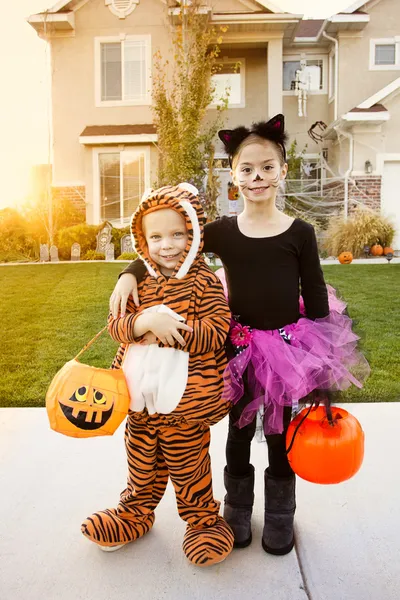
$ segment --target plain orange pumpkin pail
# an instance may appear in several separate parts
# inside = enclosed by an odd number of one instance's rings
[[[288,457],[289,462],[294,472],[303,479],[313,483],[326,484],[336,484],[347,480],[356,474],[362,465],[364,454],[364,433],[358,420],[346,410],[333,406],[332,411],[333,420],[331,424],[327,418],[325,408],[321,406],[310,410],[305,407],[293,420],[289,426],[286,439],[287,450],[293,441]],[[293,440],[293,436],[297,427],[305,416],[309,412],[297,431]]]

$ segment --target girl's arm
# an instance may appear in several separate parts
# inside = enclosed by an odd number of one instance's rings
[[[300,252],[300,271],[301,291],[304,302],[307,319],[313,319],[326,317],[329,313],[328,297],[327,290],[320,262],[316,237],[313,226],[307,224],[305,239]]]

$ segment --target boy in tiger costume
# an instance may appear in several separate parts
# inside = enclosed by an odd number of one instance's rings
[[[230,313],[220,280],[206,265],[202,256],[204,215],[194,186],[184,183],[177,186],[167,186],[146,194],[132,218],[131,231],[135,249],[146,265],[147,273],[139,288],[140,308],[129,298],[126,315],[115,319],[109,316],[109,333],[120,345],[112,367],[124,369],[131,400],[125,435],[128,469],[127,488],[122,492],[118,507],[95,513],[82,523],[82,533],[103,550],[115,550],[142,536],[151,529],[155,518],[154,511],[164,494],[169,476],[175,489],[179,514],[187,523],[183,544],[184,553],[192,563],[202,566],[211,565],[222,561],[231,553],[234,540],[232,530],[219,513],[219,503],[213,497],[209,450],[210,428],[229,412],[230,405],[221,399],[226,361],[224,347],[230,324]]]

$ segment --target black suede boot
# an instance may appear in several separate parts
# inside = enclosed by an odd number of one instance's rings
[[[248,475],[242,476],[238,476],[230,475],[225,466],[224,473],[224,482],[227,493],[224,499],[224,507],[223,516],[233,530],[234,536],[234,547],[239,548],[247,547],[252,542],[251,523],[251,519],[254,497],[254,468],[251,464]]]
[[[265,551],[271,554],[278,555],[283,555],[288,553],[292,550],[294,543],[293,523],[296,505],[295,502],[295,475],[284,478],[277,478],[270,475],[267,468],[264,475],[265,477],[265,515],[262,545]]]

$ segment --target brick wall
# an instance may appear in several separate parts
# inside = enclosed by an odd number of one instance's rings
[[[53,187],[52,189],[54,198],[62,200],[66,199],[70,201],[75,207],[85,212],[86,208],[85,203],[85,186],[75,186],[71,187]]]
[[[353,177],[349,182],[349,211],[360,203],[361,203],[370,208],[379,211],[381,206],[381,176],[370,176],[366,175]],[[344,181],[339,182],[341,183],[336,182],[330,185],[328,184],[324,187],[325,195],[334,201],[339,201],[344,202]]]
[[[367,175],[359,177],[354,177],[356,185],[349,185],[349,200],[351,205],[351,199],[358,201],[372,209],[379,211],[381,207],[381,176],[370,176]]]

